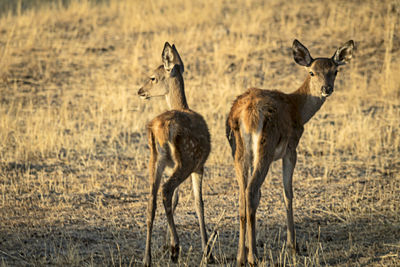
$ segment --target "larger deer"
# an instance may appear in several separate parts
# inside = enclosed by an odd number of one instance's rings
[[[203,252],[207,253],[207,237],[204,219],[204,210],[202,196],[202,180],[205,163],[210,152],[210,135],[205,121],[201,115],[189,109],[185,95],[183,77],[184,65],[175,47],[166,42],[162,54],[162,60],[163,64],[156,68],[143,87],[139,89],[138,95],[146,99],[159,96],[165,96],[169,110],[154,118],[148,125],[148,139],[151,155],[149,164],[150,178],[150,195],[147,212],[147,234],[144,265],[151,266],[151,236],[155,214],[157,194],[160,184],[163,172],[166,167],[172,168],[172,173],[162,187],[162,197],[171,236],[171,259],[176,263],[179,253],[179,241],[173,217],[174,212],[177,202],[177,187],[191,174],[197,216],[199,221]],[[212,255],[208,255],[210,260]]]
[[[275,90],[265,90],[252,88],[236,98],[230,111],[226,124],[226,132],[234,157],[236,173],[240,191],[239,196],[239,207],[240,229],[237,259],[237,265],[245,265],[246,249],[245,235],[247,230],[248,246],[247,262],[251,265],[257,264],[256,237],[256,211],[258,207],[261,195],[260,188],[266,177],[270,165],[274,160],[282,159],[284,194],[284,199],[287,216],[287,245],[295,251],[296,247],[292,202],[293,197],[292,182],[292,177],[297,157],[296,149],[303,132],[304,126],[319,109],[334,89],[334,82],[340,65],[347,63],[351,59],[354,43],[351,39],[338,49],[331,58],[312,58],[307,48],[295,39],[292,47],[295,63],[305,67],[308,73],[307,77],[301,87],[292,93],[288,94]]]

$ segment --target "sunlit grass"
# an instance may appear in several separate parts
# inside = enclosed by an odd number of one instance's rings
[[[2,11],[0,19],[0,244],[0,265],[140,265],[144,251],[146,202],[148,190],[147,165],[149,153],[145,128],[147,122],[167,108],[163,100],[142,101],[135,95],[147,74],[161,63],[161,51],[165,41],[176,44],[185,65],[184,79],[189,106],[205,117],[212,135],[212,151],[206,165],[204,192],[207,226],[217,264],[231,266],[235,265],[238,234],[237,189],[229,146],[225,138],[225,118],[235,97],[249,87],[271,88],[289,92],[300,86],[306,74],[292,59],[291,45],[295,37],[306,45],[314,57],[333,55],[335,49],[349,39],[355,40],[356,50],[352,62],[341,69],[335,84],[335,91],[319,112],[307,125],[299,146],[298,164],[295,171],[295,223],[301,253],[295,259],[285,251],[286,217],[282,202],[281,163],[274,163],[262,190],[262,198],[258,213],[258,252],[262,259],[261,266],[390,265],[399,265],[400,145],[400,44],[400,6],[398,1],[325,1],[321,2],[275,1],[170,1],[113,1],[96,4],[92,1],[71,1],[68,5],[48,4],[14,13]],[[197,222],[193,208],[190,182],[181,186],[180,204],[175,215],[182,248],[180,265],[197,266],[202,260]],[[153,237],[153,264],[160,266],[171,264],[168,252],[164,250],[166,222],[162,206],[159,202]]]

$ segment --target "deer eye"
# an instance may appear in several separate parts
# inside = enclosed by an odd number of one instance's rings
[[[151,77],[150,80],[153,82],[157,82],[157,79],[155,77]]]
[[[314,76],[314,73],[311,71],[308,73],[312,76]]]

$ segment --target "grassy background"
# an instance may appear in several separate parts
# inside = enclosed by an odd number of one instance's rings
[[[343,67],[337,78],[335,91],[319,112],[307,125],[298,149],[298,162],[294,177],[295,198],[294,203],[297,237],[302,253],[294,259],[284,250],[286,216],[283,205],[280,161],[274,163],[262,188],[262,198],[258,213],[258,250],[263,259],[262,265],[341,266],[400,265],[400,74],[400,1],[267,1],[170,1],[154,0],[150,1],[59,1],[50,5],[45,1],[33,1],[32,8],[24,8],[25,1],[18,1],[14,9],[1,1],[0,34],[0,265],[140,265],[144,251],[145,233],[145,209],[148,192],[147,163],[149,156],[145,128],[146,122],[167,108],[162,100],[140,101],[136,94],[147,74],[161,63],[161,51],[165,41],[175,43],[185,64],[184,78],[189,106],[205,117],[211,132],[213,149],[206,166],[204,193],[207,227],[218,264],[230,266],[235,264],[238,237],[237,186],[228,144],[224,135],[224,122],[233,99],[251,85],[291,92],[300,86],[307,73],[292,60],[291,45],[295,37],[307,46],[313,56],[331,56],[337,47],[349,39],[355,40],[357,49],[351,64]],[[182,249],[179,265],[196,266],[201,262],[200,239],[190,185],[188,181],[181,185],[181,198],[175,216]],[[160,266],[170,265],[168,252],[164,250],[166,221],[163,209],[159,202],[153,235],[153,263]]]

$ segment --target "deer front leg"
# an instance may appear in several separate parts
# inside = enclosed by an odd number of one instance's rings
[[[203,252],[206,247],[207,241],[207,237],[204,220],[204,206],[202,196],[202,171],[198,173],[195,173],[195,172],[191,174],[192,180],[193,191],[195,199],[195,205],[196,213],[198,217],[200,230],[202,246]]]
[[[287,247],[291,249],[294,254],[297,250],[296,238],[295,236],[294,225],[293,210],[292,203],[293,197],[292,182],[292,178],[297,159],[297,154],[295,150],[291,151],[288,151],[284,157],[282,161],[283,165],[283,176],[284,194],[284,198],[285,206],[287,214]]]
[[[150,196],[148,201],[147,216],[147,229],[146,246],[144,259],[143,261],[145,266],[151,266],[151,237],[153,225],[156,209],[157,194],[160,184],[162,174],[165,168],[165,164],[161,161],[156,162],[155,156],[152,156],[150,163]]]

